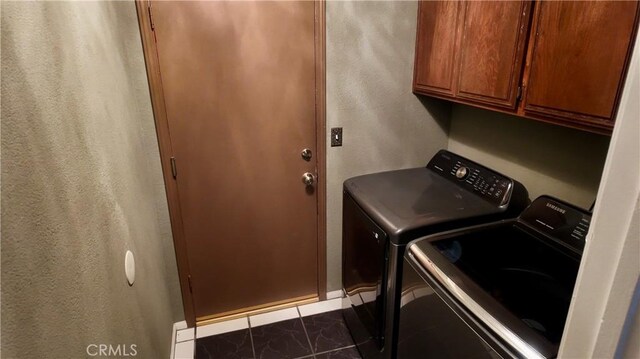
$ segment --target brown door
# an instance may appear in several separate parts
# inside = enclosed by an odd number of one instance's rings
[[[151,9],[172,154],[175,160],[178,203],[186,246],[194,312],[197,321],[214,317],[318,296],[317,195],[313,184],[305,185],[302,180],[304,172],[316,176],[316,66],[314,49],[315,7],[314,2],[167,2],[152,2]],[[301,151],[307,148],[313,156],[308,160],[303,159]]]

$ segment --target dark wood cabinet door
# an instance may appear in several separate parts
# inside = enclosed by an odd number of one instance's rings
[[[456,43],[458,31],[459,13],[463,7],[462,3],[454,1],[419,1],[414,78],[414,92],[450,96],[454,94],[457,48]]]
[[[524,54],[532,3],[528,1],[472,1],[464,3],[464,18],[461,29],[461,40],[459,48],[459,63],[458,82],[456,97],[508,109],[515,109],[516,105],[518,88],[523,66]]]
[[[637,29],[638,1],[606,1],[600,2],[540,1],[534,19],[529,73],[525,74],[526,88],[524,103],[525,115],[543,116],[561,122],[566,122],[607,129],[612,127],[634,40]]]

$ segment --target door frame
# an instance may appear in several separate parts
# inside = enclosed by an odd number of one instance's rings
[[[185,319],[189,328],[196,326],[196,320],[190,283],[189,263],[187,253],[187,245],[182,220],[177,184],[172,174],[171,161],[173,154],[159,64],[155,36],[152,26],[151,0],[135,0],[152,106],[168,205]],[[327,288],[326,241],[326,81],[326,7],[325,0],[315,0],[315,32],[314,36],[316,89],[315,96],[316,149],[317,203],[317,283],[319,300],[325,300]]]

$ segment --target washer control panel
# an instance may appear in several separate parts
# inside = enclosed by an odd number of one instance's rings
[[[584,210],[555,198],[543,195],[534,200],[528,208],[520,215],[519,220],[538,230],[546,234],[552,239],[575,253],[582,254],[586,241],[586,236],[589,230],[591,218],[591,214]]]
[[[426,167],[446,178],[462,187],[484,198],[494,204],[500,206],[508,203],[511,193],[513,185],[513,180],[489,169],[472,161],[444,150],[440,150],[432,159]]]

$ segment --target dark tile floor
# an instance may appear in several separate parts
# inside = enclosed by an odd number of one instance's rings
[[[328,359],[362,359],[355,347],[339,310],[301,318],[298,318],[214,336],[197,339],[195,359],[242,359],[246,358],[265,359],[290,359],[305,358]]]

